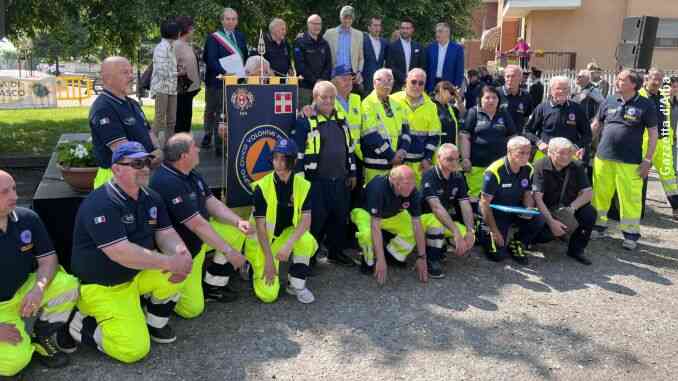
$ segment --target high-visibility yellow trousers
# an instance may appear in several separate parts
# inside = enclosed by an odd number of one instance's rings
[[[642,206],[642,197],[643,179],[637,174],[639,164],[630,164],[607,160],[596,157],[594,161],[593,186],[593,197],[592,204],[598,214],[596,224],[601,227],[607,227],[607,214],[616,189],[620,206],[620,228],[624,234],[629,234],[633,238],[637,238],[640,233],[640,221]]]
[[[31,359],[34,349],[29,336],[26,331],[24,321],[20,314],[21,306],[23,299],[33,288],[36,282],[36,274],[32,273],[11,299],[0,303],[0,323],[13,325],[19,332],[22,340],[16,345],[0,341],[0,376],[12,376],[18,373],[27,366]],[[53,280],[45,290],[43,296],[38,314],[38,320],[50,323],[65,323],[78,299],[78,280],[61,269],[56,272]]]
[[[421,216],[421,220],[422,226],[425,232],[426,240],[426,246],[427,258],[430,260],[438,260],[441,258],[445,244],[445,239],[453,236],[452,232],[443,225],[433,213],[426,213]],[[463,237],[466,233],[466,227],[462,224],[455,221],[455,225],[456,225]]]
[[[412,224],[412,220],[408,212],[404,210],[399,213],[389,218],[381,219],[381,229],[396,236],[389,241],[386,247],[387,250],[397,261],[404,262],[415,246],[415,239]],[[371,230],[371,216],[367,211],[361,208],[356,208],[351,211],[351,221],[356,225],[357,229],[356,237],[361,248],[365,261],[368,266],[372,266],[375,262]]]
[[[678,180],[677,180],[672,142],[673,129],[670,129],[671,133],[666,137],[658,139],[654,155],[652,161],[653,165],[657,171],[665,193],[673,209],[678,208]],[[646,132],[643,141],[643,153],[646,153],[648,141]]]
[[[473,166],[470,171],[465,173],[468,189],[468,195],[472,197],[479,198],[482,190],[484,174],[486,167],[477,167]]]
[[[271,303],[278,299],[280,287],[279,275],[275,277],[272,285],[267,285],[264,276],[265,260],[265,255],[256,237],[252,238],[249,236],[245,242],[245,253],[247,258],[251,265],[253,272],[253,285],[255,294],[263,303]],[[305,287],[306,276],[310,270],[309,265],[311,257],[315,254],[318,248],[318,244],[308,230],[293,244],[290,260],[289,278],[291,282],[295,282],[296,289]],[[279,262],[275,257],[277,253],[285,244],[294,232],[295,227],[291,226],[282,231],[278,237],[273,237],[270,245],[276,271],[279,271]]]
[[[388,169],[373,169],[365,167],[364,168],[364,185],[366,186],[374,177],[382,175],[388,175],[388,174],[390,170]]]

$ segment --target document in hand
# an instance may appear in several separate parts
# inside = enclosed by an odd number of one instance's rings
[[[230,75],[245,76],[244,66],[241,57],[237,54],[232,54],[230,55],[219,59],[220,63],[225,72]]]

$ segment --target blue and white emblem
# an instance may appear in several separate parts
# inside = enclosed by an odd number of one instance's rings
[[[156,219],[157,217],[157,207],[154,206],[149,209],[149,214],[152,219]]]
[[[27,244],[31,243],[32,239],[32,234],[30,230],[25,230],[21,232],[20,237],[22,243]]]

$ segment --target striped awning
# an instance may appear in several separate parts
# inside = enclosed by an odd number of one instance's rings
[[[499,44],[500,39],[501,35],[501,27],[497,26],[486,30],[482,33],[481,37],[480,50],[488,50],[492,51],[496,50],[496,49]]]

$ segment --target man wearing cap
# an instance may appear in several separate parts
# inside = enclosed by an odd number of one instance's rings
[[[591,76],[591,80],[595,86],[599,89],[601,94],[603,98],[607,98],[609,94],[610,87],[610,83],[605,79],[601,77],[602,69],[596,62],[592,62],[586,65],[586,70],[589,70]]]
[[[332,58],[330,48],[326,40],[320,34],[322,27],[322,20],[319,15],[313,14],[307,18],[307,32],[297,37],[294,43],[294,58],[298,75],[302,77],[299,86],[299,100],[301,105],[306,105],[311,103],[312,99],[312,89],[316,82],[320,80],[331,80]]]
[[[437,148],[442,129],[436,105],[424,91],[426,82],[426,72],[420,68],[414,68],[408,73],[404,90],[393,95],[394,99],[401,102],[404,106],[409,124],[411,143],[405,159],[406,163],[414,170],[418,185],[421,180],[421,174],[432,167],[433,156]]]
[[[324,241],[328,251],[328,259],[332,262],[351,267],[354,262],[344,254],[347,227],[351,201],[350,194],[356,185],[356,169],[353,139],[343,110],[334,106],[338,91],[331,82],[321,81],[314,86],[314,108],[311,116],[297,121],[291,135],[297,145],[305,148],[299,156],[306,179],[311,182],[312,214],[311,233],[319,244]],[[351,86],[350,75],[341,77],[345,86]]]
[[[221,15],[222,28],[210,34],[206,38],[202,58],[206,66],[205,79],[206,91],[205,95],[204,126],[205,134],[201,144],[202,148],[210,148],[212,144],[212,139],[215,138],[215,154],[220,155],[223,148],[223,141],[217,133],[217,123],[225,122],[222,109],[223,97],[223,81],[217,76],[235,73],[227,73],[220,62],[221,59],[235,54],[239,56],[244,66],[248,55],[245,35],[237,29],[238,21],[238,14],[233,8],[225,8]]]
[[[161,195],[167,208],[170,219],[177,232],[184,242],[194,259],[193,269],[184,283],[180,298],[175,308],[178,315],[185,318],[195,318],[203,312],[205,299],[209,301],[229,302],[235,300],[237,294],[228,286],[229,278],[234,271],[242,267],[246,260],[240,253],[250,226],[249,222],[241,219],[212,194],[207,183],[199,172],[195,169],[199,163],[199,149],[190,134],[179,133],[169,139],[164,149],[165,162],[154,173],[150,182],[150,187]],[[207,267],[203,281],[202,270],[206,252],[213,248],[217,251]]]
[[[112,152],[121,144],[127,141],[139,141],[147,152],[151,152],[154,157],[154,165],[161,163],[161,149],[156,149],[149,126],[142,109],[138,102],[128,97],[134,78],[132,67],[126,58],[113,56],[105,59],[101,67],[101,73],[104,89],[102,94],[95,100],[90,109],[89,116],[89,124],[92,137],[93,148],[99,167],[94,183],[94,187],[98,188],[112,178],[111,163]]]
[[[29,209],[16,206],[17,196],[15,181],[9,173],[0,169],[0,377],[11,377],[18,373],[30,362],[33,352],[37,353],[42,363],[51,368],[63,367],[69,363],[68,356],[58,350],[60,341],[67,337],[67,332],[62,329],[78,298],[78,281],[59,268],[58,259],[46,230],[38,215]],[[25,328],[24,319],[37,317],[33,326],[33,333],[30,337]]]
[[[364,163],[364,174],[365,184],[369,183],[376,175],[386,175],[392,167],[403,163],[410,145],[411,139],[405,106],[391,96],[394,80],[391,69],[382,68],[375,72],[373,81],[374,89],[372,93],[366,97],[362,104],[363,121],[361,127],[361,134],[360,145]]]
[[[416,187],[414,171],[409,166],[401,165],[392,169],[387,176],[377,176],[368,183],[365,189],[365,200],[363,208],[352,209],[351,220],[356,226],[359,231],[355,234],[363,254],[361,270],[364,274],[373,274],[380,285],[386,281],[388,268],[384,248],[383,230],[394,236],[386,245],[386,249],[394,263],[404,268],[408,255],[416,248],[417,253],[416,264],[416,269],[420,281],[425,283],[428,279],[425,235],[420,218],[421,214],[421,196]]]
[[[319,246],[309,231],[311,224],[311,200],[310,193],[311,185],[304,177],[303,173],[297,174],[293,172],[299,152],[296,142],[289,139],[280,139],[274,148],[272,162],[274,170],[253,184],[253,214],[256,224],[256,239],[248,238],[245,244],[245,252],[253,270],[253,283],[255,295],[264,303],[272,303],[277,299],[280,288],[278,272],[280,262],[290,262],[287,289],[287,293],[296,296],[298,301],[305,304],[314,302],[315,298],[313,294],[306,286],[306,279],[310,271],[309,263]]]
[[[113,179],[87,196],[76,215],[71,265],[73,272],[81,281],[79,308],[70,322],[69,331],[76,341],[98,349],[117,360],[127,363],[139,361],[149,353],[151,339],[158,343],[170,343],[177,339],[168,323],[170,315],[179,298],[182,282],[191,271],[192,261],[190,253],[181,239],[172,227],[165,205],[160,195],[147,187],[150,161],[149,155],[140,143],[131,141],[122,144],[113,153]],[[140,300],[142,295],[145,303],[143,311]]]
[[[564,76],[557,76],[550,79],[549,86],[550,98],[538,105],[528,120],[525,129],[525,133],[536,146],[538,150],[534,157],[534,162],[544,157],[548,148],[548,143],[550,139],[558,137],[565,137],[577,147],[576,154],[579,159],[588,162],[592,134],[589,121],[580,105],[569,100],[570,80]]]
[[[520,88],[522,77],[522,71],[518,65],[507,65],[504,72],[505,85],[498,89],[500,94],[500,108],[505,111],[511,116],[518,133],[522,133],[526,123],[533,110],[534,106],[532,102],[532,98],[528,92]]]
[[[544,218],[540,215],[527,217],[513,213],[492,209],[489,205],[494,204],[503,206],[533,208],[534,204],[531,184],[533,169],[529,162],[531,151],[531,143],[527,138],[520,136],[514,136],[507,142],[507,155],[491,164],[485,171],[481,196],[479,205],[483,220],[483,229],[480,235],[480,241],[489,260],[497,262],[504,260],[510,255],[518,264],[527,265],[528,259],[524,250],[540,232],[544,224]],[[518,229],[512,240],[508,237],[510,228],[515,225]],[[482,233],[489,230],[489,234]]]
[[[340,13],[340,18],[341,24],[335,28],[328,29],[323,36],[328,43],[331,51],[332,61],[332,67],[343,66],[350,67],[351,71],[355,73],[353,81],[354,85],[360,86],[362,82],[362,78],[361,74],[364,66],[363,37],[363,32],[351,27],[355,16],[353,6],[346,5],[341,8]]]
[[[362,160],[362,155],[359,144],[362,117],[361,113],[362,103],[360,95],[351,93],[353,87],[352,82],[354,74],[349,67],[344,65],[336,67],[333,71],[332,76],[332,82],[336,90],[336,98],[334,106],[337,111],[341,111],[345,117],[353,142],[355,151],[358,158]]]
[[[462,256],[469,252],[475,241],[473,212],[468,195],[466,182],[459,163],[460,154],[458,148],[449,142],[441,145],[437,152],[438,162],[433,168],[425,172],[422,177],[422,224],[426,234],[426,245],[428,274],[433,278],[441,278],[445,276],[441,263],[444,255],[445,238],[454,238],[455,254]]]

